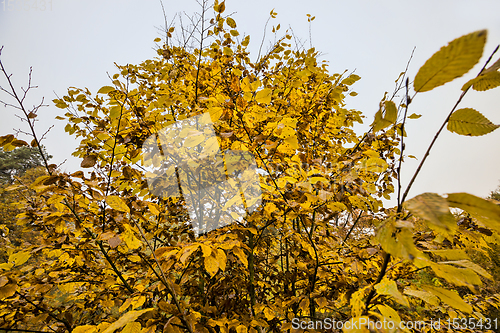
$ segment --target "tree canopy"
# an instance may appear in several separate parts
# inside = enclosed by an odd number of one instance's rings
[[[318,60],[318,51],[293,45],[290,32],[279,35],[279,25],[273,28],[277,38],[272,47],[254,62],[249,57],[250,36],[241,37],[234,19],[225,14],[225,3],[216,1],[211,8],[203,1],[199,23],[181,40],[174,40],[174,26],[166,27],[164,40],[158,38],[158,57],[133,65],[117,65],[118,72],[95,94],[85,88],[69,87],[67,95],[54,100],[55,106],[66,111],[56,118],[67,122],[65,131],[81,140],[73,155],[81,159],[81,169],[67,174],[48,164],[33,124],[39,109],[27,110],[15,89],[8,91],[30,126],[33,146],[39,149],[47,173],[25,186],[34,192],[24,199],[16,223],[33,227],[42,237],[9,252],[7,261],[0,264],[0,329],[87,333],[136,332],[226,332],[235,333],[349,331],[357,332],[409,330],[430,331],[438,319],[442,328],[469,332],[498,331],[499,286],[493,282],[491,248],[500,242],[500,208],[490,201],[465,193],[438,194],[425,193],[408,200],[409,191],[443,127],[460,135],[482,136],[499,128],[473,108],[452,109],[428,149],[410,183],[404,188],[400,178],[405,152],[405,123],[420,117],[409,112],[413,98],[467,73],[482,57],[487,31],[478,31],[458,38],[434,54],[412,80],[402,71],[394,95],[385,94],[368,132],[358,136],[352,127],[364,119],[362,112],[348,108],[344,100],[360,77],[353,73],[329,74],[327,62]],[[465,84],[459,102],[469,89],[484,90],[500,85],[498,77],[489,77],[497,68],[484,66],[479,76]],[[0,144],[6,151],[29,144],[13,135],[0,136]],[[382,199],[394,194],[398,199],[397,207],[384,207]],[[10,78],[2,62],[1,68],[10,84]]]

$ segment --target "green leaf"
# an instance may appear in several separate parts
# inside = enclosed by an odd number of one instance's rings
[[[143,314],[150,311],[155,310],[152,308],[148,308],[150,309],[146,309],[139,311],[130,311],[126,313],[117,320],[107,327],[102,333],[112,333],[116,330],[121,328],[129,323],[134,321]]]
[[[470,214],[470,215],[478,220],[485,226],[500,232],[500,207],[486,200],[467,193],[455,193],[451,194],[448,194],[447,200],[450,207],[455,207],[464,210]]]
[[[467,304],[456,292],[437,287],[430,286],[426,285],[427,286],[423,286],[423,289],[430,293],[431,293],[441,299],[445,303],[456,309],[467,313],[471,313],[472,309],[471,305]]]
[[[424,193],[405,202],[405,208],[407,209],[415,215],[424,219],[430,222],[430,227],[437,231],[444,232],[450,232],[456,229],[456,222],[449,209],[447,200],[435,193]]]
[[[412,119],[418,119],[423,115],[421,115],[414,113],[407,118]]]
[[[449,43],[448,45],[443,47],[430,58],[426,62],[419,70],[414,80],[414,88],[416,92],[422,92],[429,91],[467,73],[471,69],[475,66],[481,57],[486,40],[487,34],[487,30],[481,30],[458,38]]]
[[[450,132],[453,132],[461,135],[472,136],[479,136],[487,134],[497,129],[500,125],[495,125],[485,117],[479,112],[471,108],[464,108],[455,111],[451,116],[448,123],[447,128]]]
[[[98,93],[102,94],[106,94],[110,92],[115,90],[115,88],[110,86],[105,86],[101,87],[98,91]]]

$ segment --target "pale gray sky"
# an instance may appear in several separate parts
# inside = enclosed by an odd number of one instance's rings
[[[488,39],[482,61],[467,75],[432,91],[417,95],[408,112],[424,115],[420,119],[410,121],[407,127],[407,153],[421,158],[435,133],[460,94],[461,85],[476,74],[489,55],[500,41],[500,2],[496,0],[441,0],[399,1],[393,0],[309,1],[287,0],[255,0],[251,1],[227,0],[226,13],[234,12],[239,31],[250,35],[252,50],[258,50],[266,21],[273,7],[279,16],[269,23],[267,37],[272,38],[270,31],[273,25],[281,24],[282,32],[291,25],[295,34],[309,45],[309,30],[306,13],[317,16],[311,27],[312,45],[324,54],[322,58],[329,61],[331,73],[355,70],[362,79],[352,86],[359,96],[346,98],[347,107],[363,111],[367,118],[359,130],[367,129],[385,91],[393,92],[394,81],[404,69],[414,46],[416,50],[409,70],[411,79],[431,55],[455,38],[480,29],[488,29]],[[2,59],[17,86],[26,86],[29,67],[33,65],[33,84],[40,86],[28,97],[28,105],[37,104],[43,95],[50,106],[40,111],[37,127],[40,133],[55,124],[45,143],[56,164],[68,159],[63,169],[70,171],[79,167],[80,162],[70,155],[78,144],[63,131],[65,123],[53,118],[65,112],[51,105],[56,93],[62,97],[69,86],[88,87],[94,94],[101,86],[110,84],[106,73],[115,74],[114,64],[138,63],[156,56],[153,39],[160,36],[156,27],[163,26],[163,16],[159,1],[95,0],[9,1],[0,2],[0,45],[4,45]],[[410,197],[425,192],[447,193],[464,191],[484,197],[500,183],[500,129],[493,133],[482,137],[464,137],[445,131],[439,140],[411,192]],[[494,123],[500,124],[500,87],[486,92],[470,91],[460,106],[476,108]],[[179,10],[191,14],[200,8],[195,0],[181,1],[164,0],[164,4],[169,21]],[[14,115],[12,109],[1,107],[0,135],[11,133],[13,128],[26,129]],[[410,160],[403,165],[403,181],[406,185],[419,162]],[[0,85],[5,86],[5,80],[0,78]],[[9,2],[13,10],[9,11]]]

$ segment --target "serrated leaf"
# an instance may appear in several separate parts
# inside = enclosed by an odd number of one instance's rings
[[[429,91],[467,73],[471,69],[475,66],[481,57],[486,40],[487,34],[487,30],[480,30],[458,38],[449,43],[448,45],[443,47],[430,58],[426,62],[419,70],[414,80],[414,88],[416,92],[422,92]]]
[[[442,301],[450,306],[463,312],[470,313],[472,312],[472,307],[463,300],[456,292],[444,289],[439,287],[435,287],[426,285],[422,287],[426,291],[438,297]]]
[[[123,212],[130,213],[130,209],[129,208],[126,204],[124,200],[118,196],[107,196],[105,200],[108,205],[113,209]]]
[[[102,94],[106,94],[115,90],[115,88],[110,86],[105,86],[101,87],[98,91],[98,93]]]
[[[130,311],[126,313],[117,320],[107,327],[102,333],[112,333],[116,330],[128,324],[129,323],[134,321],[143,314],[150,311],[154,310],[154,308],[148,308],[150,309],[146,309],[138,311]]]
[[[439,231],[451,232],[452,230],[456,229],[456,223],[454,218],[449,209],[447,200],[440,196],[434,193],[424,193],[405,202],[404,207],[415,215],[424,219],[430,222],[430,227]]]
[[[471,85],[474,90],[479,91],[484,91],[495,88],[500,86],[500,72],[496,71],[482,74],[475,78],[467,82],[462,88],[463,91],[467,90]]]
[[[453,132],[461,135],[472,136],[479,136],[487,134],[497,129],[500,125],[495,125],[485,117],[479,112],[471,108],[464,108],[455,111],[451,116],[448,123],[447,128],[450,132]]]

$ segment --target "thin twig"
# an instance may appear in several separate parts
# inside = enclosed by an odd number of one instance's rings
[[[431,150],[440,134],[448,122],[451,116],[465,95],[469,91],[470,85],[466,90],[462,92],[459,98],[450,112],[437,132],[427,150],[424,156],[412,178],[409,183],[401,199],[401,202],[404,202],[416,178],[420,172],[424,163],[429,155]],[[478,76],[481,74],[491,60],[494,55],[498,50],[500,45],[495,48],[495,49],[490,56],[481,70],[478,74]]]

